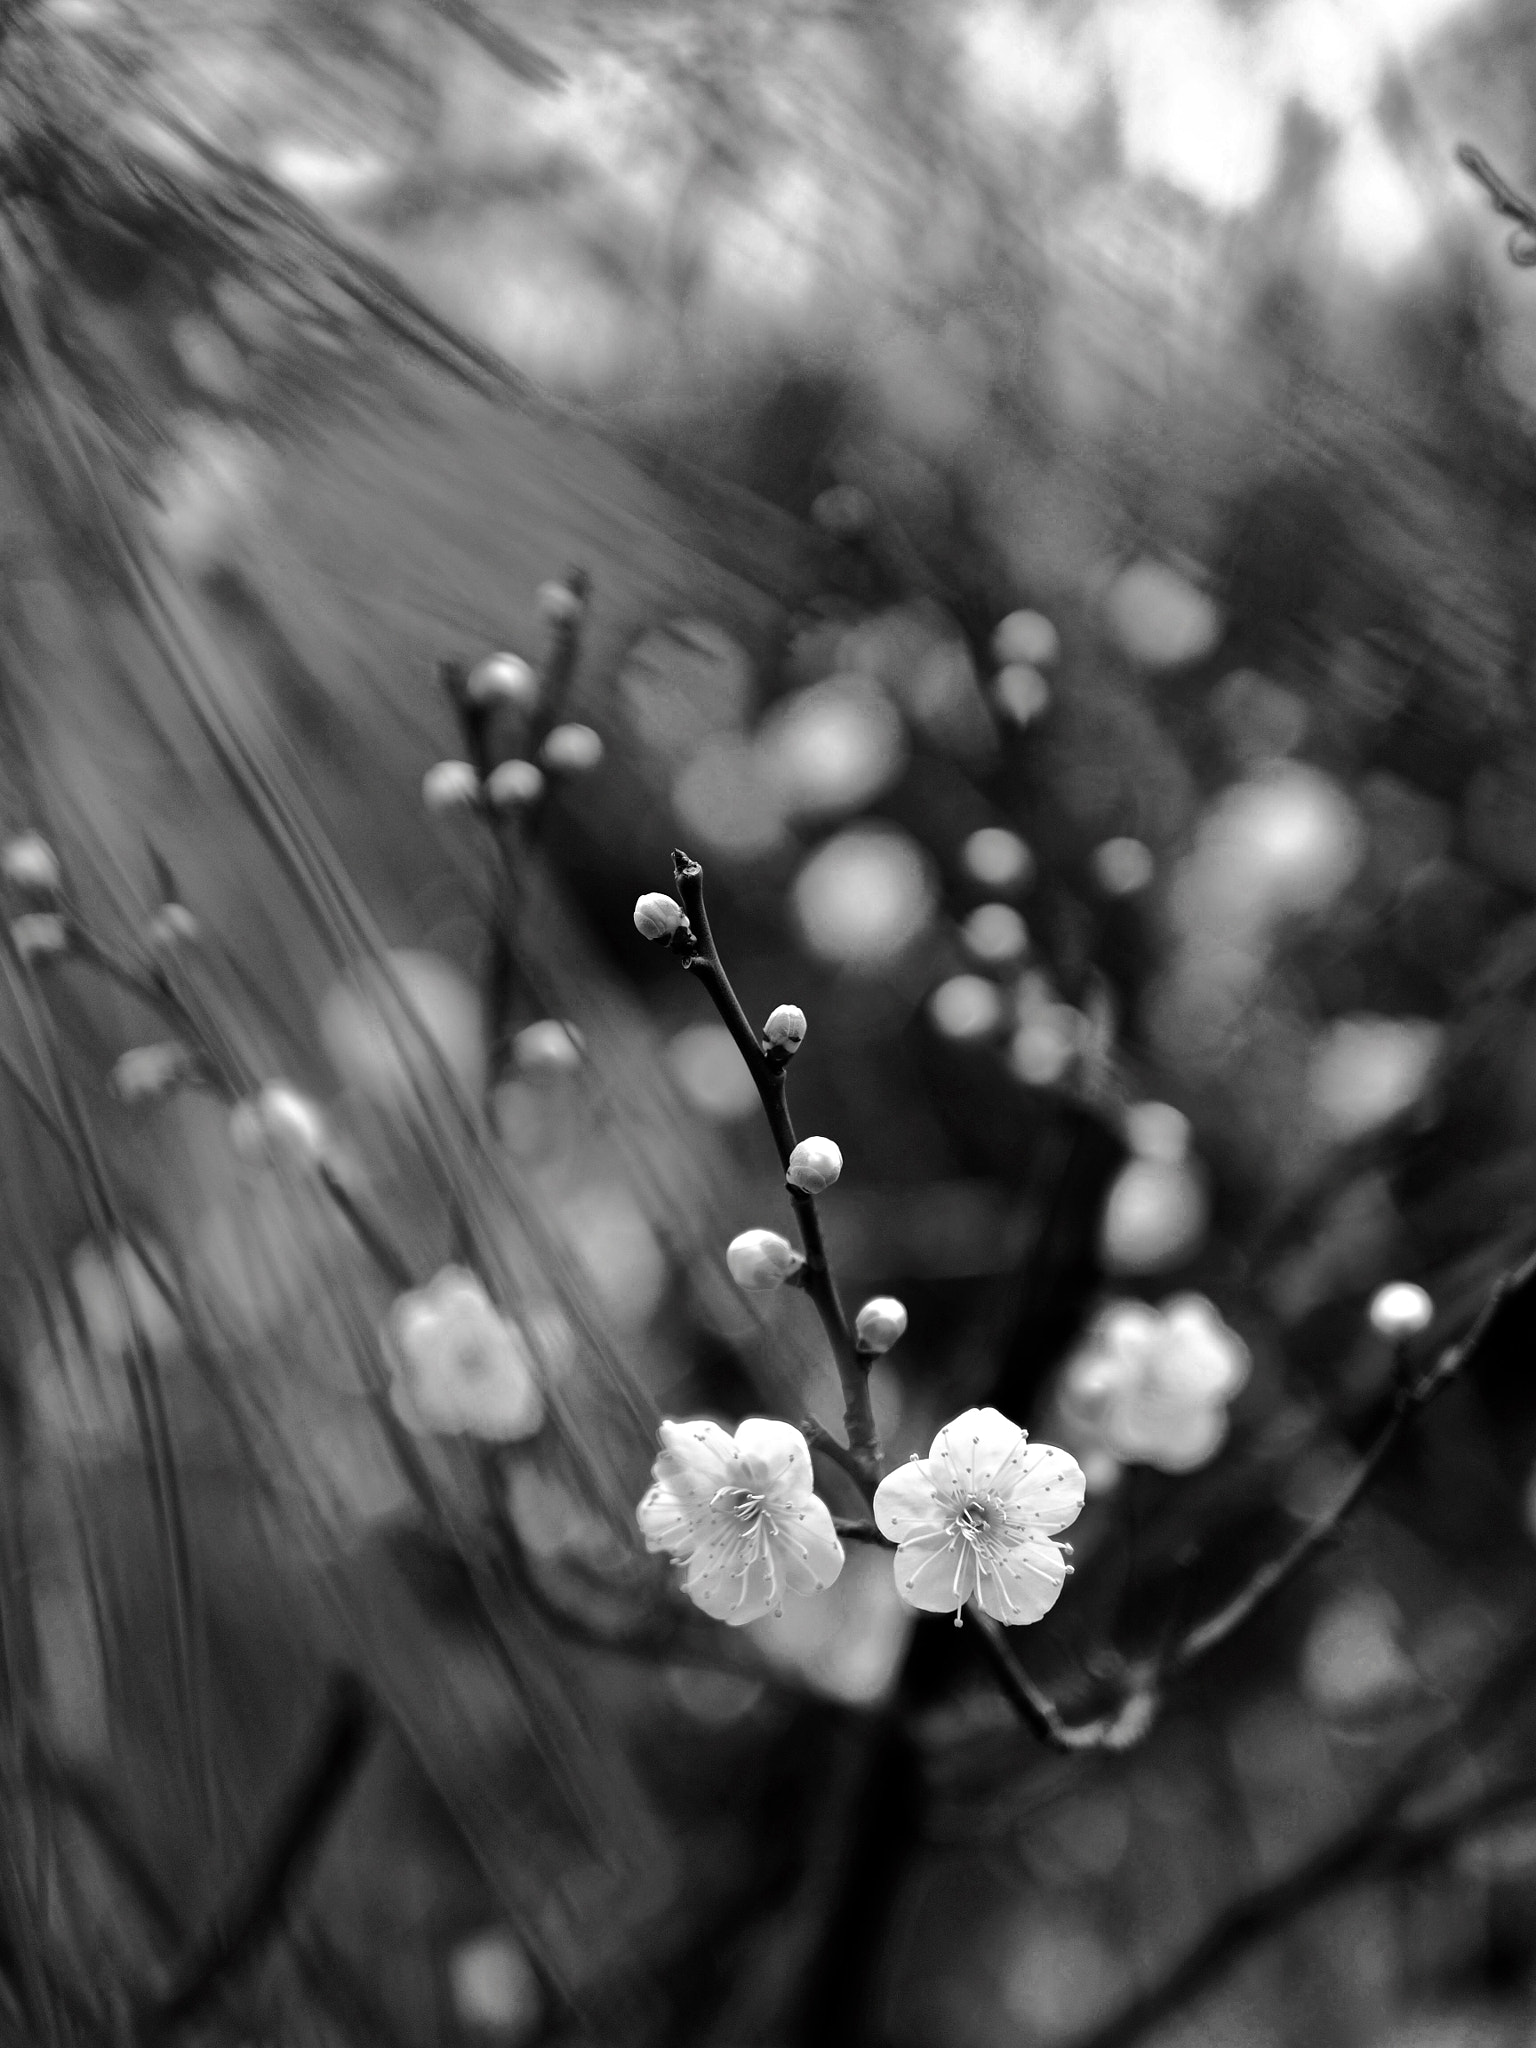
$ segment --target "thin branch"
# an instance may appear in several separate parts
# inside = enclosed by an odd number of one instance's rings
[[[1522,1777],[1476,1793],[1438,1816],[1413,1824],[1401,1816],[1411,1800],[1424,1794],[1441,1768],[1449,1765],[1451,1780],[1476,1743],[1496,1735],[1536,1679],[1536,1616],[1527,1610],[1505,1632],[1511,1647],[1495,1661],[1471,1695],[1406,1755],[1356,1820],[1291,1871],[1226,1909],[1169,1971],[1104,2025],[1080,2039],[1073,2048],[1127,2048],[1213,1982],[1231,1963],[1313,1904],[1360,1877],[1401,1872],[1444,1852],[1477,1826],[1501,1812],[1536,1798],[1536,1777]]]
[[[1295,1917],[1350,1884],[1368,1877],[1399,1876],[1452,1850],[1484,1824],[1536,1800],[1536,1774],[1485,1790],[1436,1820],[1411,1827],[1395,1821],[1379,1801],[1354,1825],[1290,1872],[1226,1910],[1158,1983],[1134,1999],[1107,2023],[1074,2044],[1074,2048],[1128,2048],[1210,1986],[1251,1949],[1271,1937]]]
[[[289,1896],[320,1849],[340,1807],[352,1787],[379,1728],[378,1713],[371,1695],[355,1674],[341,1673],[331,1683],[321,1724],[310,1751],[247,1864],[159,1998],[139,2014],[134,2039],[144,2048],[198,2015],[222,1991],[228,1979],[256,1953],[282,1919]]]
[[[805,1264],[801,1283],[815,1306],[831,1347],[844,1398],[847,1465],[867,1495],[879,1479],[880,1448],[869,1388],[869,1359],[858,1350],[830,1268],[815,1197],[786,1183],[804,1250]],[[705,907],[702,865],[679,849],[673,852],[674,875],[692,935],[679,950],[684,967],[702,982],[744,1059],[760,1098],[783,1167],[787,1170],[796,1139],[787,1103],[785,1064],[765,1053],[743,1010],[719,956]]]
[[[1536,267],[1536,207],[1522,196],[1492,165],[1484,154],[1471,143],[1458,144],[1455,154],[1457,162],[1481,184],[1489,196],[1495,211],[1518,224],[1506,243],[1509,259],[1518,267]]]
[[[1259,1569],[1246,1585],[1220,1609],[1191,1628],[1157,1666],[1158,1681],[1177,1678],[1227,1640],[1285,1588],[1320,1549],[1330,1543],[1373,1484],[1409,1423],[1466,1368],[1486,1339],[1497,1317],[1509,1302],[1536,1279],[1535,1252],[1500,1278],[1470,1327],[1458,1341],[1444,1348],[1432,1368],[1413,1384],[1400,1384],[1390,1413],[1349,1482],[1332,1505],[1307,1526],[1280,1556]]]

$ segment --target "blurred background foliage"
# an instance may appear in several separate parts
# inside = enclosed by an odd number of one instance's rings
[[[119,961],[142,956],[158,901],[185,899],[206,936],[172,977],[247,1085],[280,1072],[323,1102],[341,1163],[420,1280],[468,1245],[535,1336],[556,1421],[500,1475],[524,1576],[504,1584],[484,1557],[480,1468],[459,1446],[404,1447],[383,1412],[377,1327],[391,1296],[336,1204],[303,1175],[243,1165],[208,1091],[125,1109],[106,1077],[161,1025],[88,957],[6,977],[4,2022],[16,2040],[106,2039],[222,1896],[303,1747],[334,1666],[361,1671],[390,1721],[291,1918],[196,2018],[210,2041],[1064,2043],[1085,2037],[1231,1901],[1327,1839],[1469,1684],[1530,1593],[1531,1333],[1517,1318],[1416,1430],[1344,1537],[1124,1755],[1043,1756],[997,1697],[971,1640],[897,1609],[885,1559],[856,1547],[834,1592],[737,1636],[677,1614],[631,1527],[658,1414],[835,1411],[803,1301],[747,1305],[723,1274],[730,1231],[780,1220],[777,1174],[742,1067],[695,989],[628,922],[679,842],[707,863],[714,924],[750,1016],[795,1000],[812,1020],[792,1090],[801,1128],[835,1135],[849,1164],[824,1213],[845,1291],[899,1292],[912,1332],[876,1383],[892,1458],[972,1400],[1058,1431],[1057,1373],[1105,1298],[1209,1294],[1255,1359],[1220,1456],[1194,1476],[1103,1472],[1065,1598],[1019,1653],[1064,1708],[1087,1707],[1278,1548],[1347,1478],[1392,1389],[1393,1357],[1364,1314],[1384,1280],[1421,1280],[1454,1335],[1530,1240],[1536,1157],[1536,724],[1531,705],[1536,288],[1453,148],[1470,139],[1518,185],[1536,183],[1536,25],[1517,0],[986,0],[955,6],[318,4],[0,4],[1,822],[58,846],[80,920]],[[1412,1877],[1330,1897],[1163,2028],[1164,2040],[1437,2047],[1530,2040],[1536,1963],[1536,1834],[1518,1817]],[[535,591],[572,564],[594,588],[569,706],[607,745],[519,847],[512,1007],[488,1035],[481,984],[499,877],[476,830],[424,813],[422,771],[459,744],[435,663],[542,644]],[[492,1041],[550,1016],[580,1028],[580,1067],[542,1038]]]

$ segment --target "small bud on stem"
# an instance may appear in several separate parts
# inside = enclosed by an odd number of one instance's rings
[[[786,1173],[786,1181],[791,1187],[812,1195],[822,1194],[839,1180],[843,1163],[841,1151],[833,1141],[824,1137],[814,1136],[800,1141],[791,1152]]]
[[[633,913],[633,922],[641,936],[653,942],[668,941],[688,923],[681,908],[674,898],[662,892],[654,891],[642,895],[637,899]]]
[[[776,1288],[794,1275],[804,1264],[804,1258],[780,1234],[764,1229],[754,1229],[741,1233],[727,1247],[726,1259],[732,1278],[738,1286],[747,1291],[762,1291]]]
[[[777,1050],[786,1058],[792,1055],[803,1042],[808,1028],[805,1013],[798,1006],[791,1004],[780,1004],[772,1011],[764,1024],[761,1043],[764,1052]]]
[[[422,799],[427,810],[436,815],[475,809],[480,802],[481,790],[480,779],[471,763],[461,760],[444,760],[427,770],[422,783]]]
[[[908,1316],[905,1306],[895,1297],[877,1297],[865,1302],[855,1320],[855,1335],[860,1351],[870,1355],[881,1355],[889,1351],[907,1330]]]

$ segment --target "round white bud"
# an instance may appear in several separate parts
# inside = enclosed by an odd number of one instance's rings
[[[461,760],[445,760],[437,763],[425,773],[422,784],[422,798],[428,812],[441,814],[475,808],[480,800],[480,780],[474,768],[469,762]]]
[[[600,736],[592,727],[579,723],[568,723],[555,726],[546,736],[541,747],[541,760],[550,772],[566,774],[581,774],[590,772],[598,766],[603,758],[604,746]]]
[[[0,850],[0,870],[6,882],[18,889],[40,895],[54,894],[62,887],[62,871],[54,850],[38,832],[28,831],[8,840]]]
[[[279,1161],[297,1167],[317,1165],[325,1154],[326,1128],[318,1106],[285,1082],[273,1081],[264,1084],[255,1095],[236,1105],[230,1116],[229,1131],[231,1143],[238,1156],[252,1164]]]
[[[633,913],[633,922],[641,936],[652,941],[669,940],[686,922],[683,911],[674,898],[661,892],[648,892],[637,899]]]
[[[149,945],[157,951],[172,952],[182,945],[195,942],[200,936],[200,928],[194,915],[185,905],[178,902],[167,902],[155,913],[146,928],[146,938]]]
[[[180,1084],[191,1071],[192,1061],[188,1048],[179,1042],[169,1041],[135,1047],[123,1053],[113,1065],[110,1080],[112,1091],[124,1105],[131,1105],[157,1099],[168,1094]]]
[[[808,1028],[805,1013],[798,1006],[791,1004],[780,1004],[771,1012],[764,1025],[761,1042],[763,1049],[780,1048],[790,1054],[796,1051],[804,1040]]]
[[[540,585],[536,598],[538,612],[546,622],[556,625],[573,625],[582,618],[585,608],[584,599],[566,584],[552,579]]]
[[[758,1291],[776,1288],[804,1264],[803,1258],[781,1234],[764,1229],[750,1229],[736,1236],[727,1247],[726,1260],[732,1278],[742,1290]]]
[[[1055,661],[1060,651],[1060,638],[1054,623],[1039,611],[1022,609],[1009,614],[999,622],[992,635],[991,650],[997,664],[1027,663],[1039,668],[1046,667]]]
[[[1422,1332],[1430,1323],[1434,1313],[1432,1299],[1423,1288],[1413,1283],[1395,1282],[1382,1287],[1373,1297],[1369,1309],[1369,1321],[1378,1335],[1391,1342],[1401,1342]]]
[[[792,1151],[786,1172],[786,1180],[790,1186],[812,1195],[820,1194],[837,1182],[842,1170],[843,1160],[839,1147],[827,1137],[815,1136],[800,1141]]]
[[[855,1322],[855,1335],[859,1348],[866,1353],[882,1354],[890,1350],[906,1331],[908,1318],[905,1306],[895,1297],[876,1297],[866,1302],[858,1312]]]
[[[15,918],[10,925],[11,938],[17,952],[24,961],[38,963],[62,956],[69,950],[69,930],[62,916],[49,912],[33,912]]]
[[[518,1069],[524,1073],[552,1074],[573,1072],[581,1065],[583,1048],[582,1035],[574,1026],[556,1019],[546,1018],[526,1026],[517,1033],[513,1041],[513,1054]]]
[[[485,709],[497,704],[508,704],[525,711],[533,709],[538,702],[539,684],[536,672],[528,662],[511,653],[498,652],[484,658],[470,670],[465,683],[466,696],[472,704]]]
[[[1093,853],[1091,863],[1095,877],[1101,888],[1111,896],[1129,896],[1147,887],[1155,875],[1155,863],[1152,853],[1142,842],[1130,837],[1118,837],[1102,843]]]
[[[492,770],[485,783],[486,798],[494,810],[502,812],[532,805],[542,794],[546,783],[542,772],[533,762],[515,757],[502,762]]]

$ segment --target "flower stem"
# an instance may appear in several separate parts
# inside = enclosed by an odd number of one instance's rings
[[[840,1460],[868,1495],[880,1477],[880,1445],[870,1397],[869,1360],[857,1347],[831,1271],[814,1195],[787,1185],[806,1261],[801,1283],[815,1306],[829,1343],[843,1393],[846,1455]],[[788,1108],[784,1065],[764,1052],[733,989],[716,947],[705,906],[702,865],[677,849],[672,856],[676,883],[688,920],[688,933],[679,949],[685,967],[702,982],[743,1057],[757,1089],[780,1160],[786,1171],[797,1140]],[[831,1449],[824,1436],[821,1448]]]

